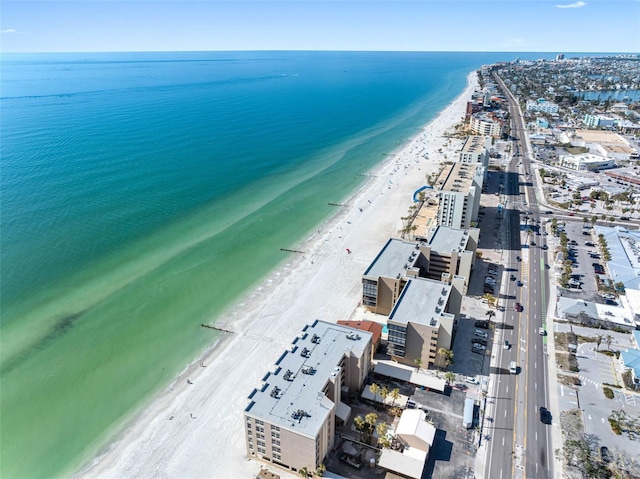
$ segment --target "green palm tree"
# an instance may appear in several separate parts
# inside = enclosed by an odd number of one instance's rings
[[[456,377],[455,373],[449,371],[445,373],[445,378],[449,384],[453,383],[454,382]]]
[[[386,400],[390,393],[388,386],[384,385],[380,390],[380,394],[382,399],[383,404],[386,403]]]
[[[490,322],[492,318],[496,316],[496,312],[495,311],[490,309],[486,313],[487,317],[488,315],[488,319]]]
[[[380,391],[380,386],[375,383],[374,383],[369,386],[369,388],[370,392],[374,394],[374,402],[377,402],[377,395]]]
[[[392,402],[392,407],[394,406],[396,401],[398,400],[400,395],[399,388],[394,388],[390,393],[391,396],[393,401]]]
[[[421,358],[416,358],[414,361],[414,363],[416,364],[416,368],[419,372],[420,366],[421,366],[423,361],[422,360]]]

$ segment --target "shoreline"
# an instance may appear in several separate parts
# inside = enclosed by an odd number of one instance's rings
[[[461,119],[466,103],[477,85],[474,69],[467,77],[467,85],[461,93],[411,138],[388,156],[370,172],[368,180],[344,201],[346,205],[321,224],[317,232],[304,239],[294,249],[306,252],[286,259],[215,321],[215,328],[231,331],[222,334],[168,386],[140,408],[124,423],[106,446],[74,473],[74,477],[243,477],[256,474],[260,469],[260,463],[246,459],[242,421],[247,396],[290,343],[304,325],[318,318],[333,322],[353,316],[360,304],[361,273],[390,236],[396,236],[401,224],[401,218],[411,204],[413,191],[424,184],[429,173],[438,169],[444,156],[436,151],[443,146],[442,134]],[[290,477],[286,472],[277,471],[283,477]],[[351,248],[352,254],[346,254],[345,247]]]

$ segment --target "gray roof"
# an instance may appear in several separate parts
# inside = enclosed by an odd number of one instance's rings
[[[248,415],[313,438],[314,438],[335,404],[323,394],[323,389],[329,379],[341,375],[338,365],[344,356],[352,354],[361,357],[372,337],[371,333],[317,320],[311,325],[305,327],[303,336],[294,340],[291,350],[286,350],[276,363],[276,370],[263,378],[264,384],[262,388],[254,390],[249,397],[251,401],[245,410]]]
[[[383,277],[392,278],[405,276],[405,272],[408,267],[412,267],[420,253],[418,244],[411,242],[407,242],[397,239],[390,238],[381,250],[365,272],[363,276],[374,278]]]
[[[582,300],[563,297],[559,297],[557,306],[559,315],[561,318],[565,315],[577,316],[581,313],[585,314],[589,317],[595,319],[599,318],[598,312],[595,303]]]
[[[611,261],[607,262],[607,266],[614,283],[623,282],[626,289],[640,289],[640,232],[617,227],[595,226],[596,235],[603,234],[607,243],[611,256]]]
[[[469,239],[469,235],[467,230],[458,229],[445,226],[438,226],[432,229],[433,233],[429,242],[432,252],[439,253],[450,254],[454,249],[460,252],[465,250]]]
[[[434,327],[438,327],[440,323],[440,318],[442,314],[446,314],[445,310],[451,290],[451,286],[439,281],[423,278],[416,278],[408,281],[389,316],[389,321],[400,323],[406,323],[410,322],[428,325]]]

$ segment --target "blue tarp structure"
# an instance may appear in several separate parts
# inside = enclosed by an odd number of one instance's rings
[[[419,193],[426,189],[433,189],[432,186],[431,186],[425,185],[427,186],[423,186],[416,190],[413,195],[413,200],[414,202],[418,202],[420,201],[418,198]]]

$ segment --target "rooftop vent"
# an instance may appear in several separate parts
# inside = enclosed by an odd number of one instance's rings
[[[278,399],[281,398],[281,390],[278,386],[274,386],[270,394],[271,397],[274,398]]]
[[[311,351],[309,349],[305,348],[303,348],[301,352],[301,356],[307,358],[309,358],[311,354]]]
[[[401,278],[401,274],[399,272],[396,277],[396,279],[400,279]]]
[[[316,373],[316,369],[311,366],[304,366],[301,370],[303,374],[312,375]]]
[[[319,344],[321,340],[321,338],[317,335],[315,333],[312,337],[311,342],[317,344]]]
[[[444,302],[443,298],[441,298],[443,297],[439,298],[437,304],[438,302],[438,305],[442,306]]]
[[[297,410],[291,414],[293,419],[298,421],[299,422],[305,417],[311,417],[310,414],[303,410]]]
[[[436,314],[437,313],[441,313],[442,309],[443,308],[437,307],[435,309]]]
[[[356,341],[361,339],[361,336],[358,334],[354,332],[353,332],[346,334],[347,339],[353,340]]]
[[[430,326],[434,327],[437,326],[437,321],[436,319],[432,317],[430,321]]]
[[[443,288],[441,292],[441,295],[444,296],[447,294],[447,288]]]
[[[293,381],[294,377],[293,372],[289,370],[287,370],[284,375],[283,378],[284,380],[289,381]]]

